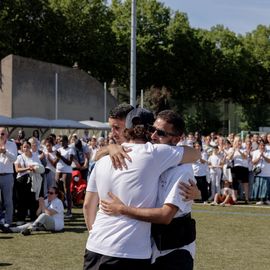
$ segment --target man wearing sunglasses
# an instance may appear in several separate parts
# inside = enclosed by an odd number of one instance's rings
[[[13,202],[12,198],[14,181],[13,174],[14,170],[13,169],[13,164],[16,160],[17,156],[17,145],[13,142],[8,140],[8,136],[7,132],[4,127],[0,127],[0,190],[2,191],[5,210],[5,216],[3,222],[5,227],[9,227],[11,225],[13,218]],[[1,211],[0,214],[1,217]]]
[[[145,230],[141,231],[140,222],[124,218],[110,218],[99,211],[96,221],[94,217],[96,209],[95,205],[98,201],[97,190],[101,199],[108,198],[107,193],[111,189],[121,193],[124,198],[132,203],[133,201],[142,206],[149,205],[149,196],[154,198],[153,204],[157,195],[157,180],[155,177],[160,175],[159,172],[164,168],[164,163],[172,167],[174,162],[171,155],[172,151],[165,154],[160,149],[167,149],[166,145],[153,145],[149,144],[145,145],[143,141],[139,141],[140,146],[142,151],[138,151],[138,146],[129,145],[133,150],[129,153],[132,158],[132,160],[127,171],[113,171],[109,165],[109,158],[101,159],[96,166],[88,181],[89,189],[87,189],[86,197],[84,205],[84,211],[85,219],[88,229],[92,230],[92,223],[94,222],[93,230],[90,235],[87,244],[87,249],[85,255],[85,262],[84,269],[101,269],[97,266],[97,262],[106,264],[110,263],[121,264],[107,269],[124,269],[119,266],[126,261],[126,266],[131,269],[139,268],[135,264],[139,261],[150,257],[149,243],[150,237],[147,232],[149,239],[145,238]],[[133,109],[126,118],[126,127],[131,129],[125,130],[125,134],[131,132],[136,137],[136,128],[142,127],[146,129],[148,125],[148,117],[144,110],[140,109]],[[143,149],[146,147],[150,147],[148,155]],[[110,223],[113,219],[115,226],[111,227]],[[98,189],[91,183],[97,182]],[[184,148],[184,154],[182,159],[187,158]],[[177,152],[177,148],[168,148]],[[139,176],[133,177],[135,172]],[[125,237],[121,236],[125,230]],[[149,132],[147,131],[148,141],[149,139]],[[193,161],[197,158],[195,154]],[[135,130],[132,132],[132,125]],[[110,169],[110,176],[107,174]],[[145,188],[138,188],[142,185]],[[156,149],[153,153],[151,149]],[[119,180],[120,176],[124,179]],[[128,222],[127,226],[123,225]],[[142,223],[148,226],[147,223]],[[154,159],[151,158],[153,154]],[[147,269],[142,267],[141,269]]]
[[[101,208],[107,215],[123,215],[143,221],[154,223],[152,226],[152,235],[155,240],[153,247],[151,269],[161,269],[172,270],[176,269],[189,270],[193,270],[193,262],[195,255],[195,241],[196,233],[194,220],[190,218],[192,201],[187,201],[183,195],[179,196],[179,184],[187,193],[189,189],[189,184],[193,185],[192,189],[197,190],[191,165],[185,164],[179,166],[169,169],[160,176],[156,208],[137,208],[124,205],[122,201],[112,193],[109,193],[111,199],[101,201]],[[148,128],[152,134],[151,137],[153,143],[158,144],[176,145],[180,139],[184,129],[184,123],[180,116],[171,110],[166,110],[159,113],[156,120],[153,125]]]

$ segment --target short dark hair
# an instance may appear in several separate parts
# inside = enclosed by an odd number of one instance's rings
[[[164,110],[160,112],[159,112],[156,118],[158,119],[159,118],[167,122],[168,123],[173,125],[173,132],[178,135],[180,136],[184,133],[185,129],[185,124],[181,116],[177,113],[171,110]]]
[[[129,112],[135,108],[129,104],[123,103],[124,104],[120,104],[111,110],[109,114],[109,118],[124,120]]]
[[[54,142],[52,137],[50,136],[45,139],[45,144],[48,143],[52,144],[53,146],[54,144]]]

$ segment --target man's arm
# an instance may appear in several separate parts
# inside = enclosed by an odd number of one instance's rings
[[[96,153],[95,161],[96,159],[96,161],[103,157],[109,154],[112,161],[112,163],[115,169],[120,169],[127,168],[127,166],[125,160],[126,159],[131,162],[131,159],[127,153],[131,151],[131,149],[123,147],[124,146],[114,144],[110,144],[110,145],[103,147]]]
[[[0,147],[0,153],[3,153],[10,161],[11,162],[15,162],[17,158],[17,147],[15,143],[10,143],[7,148],[5,145],[4,147]]]
[[[184,148],[184,151],[182,159],[180,163],[193,163],[197,161],[201,156],[201,152],[198,150],[194,148],[187,146],[180,146]]]
[[[160,208],[137,208],[124,205],[122,201],[116,196],[110,192],[107,194],[111,197],[112,201],[101,200],[100,208],[107,214],[110,215],[125,215],[131,218],[136,219],[142,221],[160,224],[169,224],[175,215],[179,208],[171,204],[165,204]]]
[[[88,231],[90,231],[95,220],[97,209],[98,204],[99,200],[99,197],[97,192],[88,192],[87,190],[85,197],[83,207],[83,212],[85,221]]]

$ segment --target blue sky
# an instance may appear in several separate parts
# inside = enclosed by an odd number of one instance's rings
[[[217,24],[221,24],[238,34],[245,34],[246,32],[250,32],[256,28],[258,24],[270,26],[270,0],[161,0],[164,4],[172,9],[187,13],[191,27],[198,27],[208,29]]]

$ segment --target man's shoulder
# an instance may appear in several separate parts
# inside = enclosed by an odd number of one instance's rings
[[[177,166],[171,168],[164,172],[164,176],[165,175],[168,177],[178,177],[186,175],[193,175],[193,170],[191,162],[186,164],[180,164]]]

